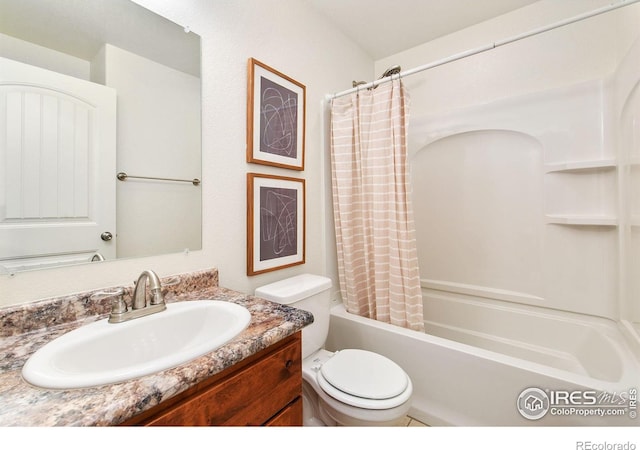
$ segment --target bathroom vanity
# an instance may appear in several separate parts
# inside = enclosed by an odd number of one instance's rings
[[[314,321],[311,313],[219,287],[217,270],[210,270],[180,276],[179,282],[167,287],[165,297],[168,303],[209,299],[233,302],[245,307],[251,314],[251,320],[247,328],[233,339],[210,353],[173,368],[119,383],[89,388],[63,390],[47,389],[32,386],[22,378],[21,369],[28,358],[40,347],[71,330],[107,317],[110,309],[108,302],[95,299],[95,291],[0,309],[0,426],[97,426],[120,425],[298,425],[302,424],[301,375],[301,329]]]
[[[301,332],[298,332],[251,357],[200,383],[175,397],[162,403],[127,421],[122,425],[171,426],[175,425],[198,426],[214,425],[233,426],[243,425],[294,426],[302,426]]]

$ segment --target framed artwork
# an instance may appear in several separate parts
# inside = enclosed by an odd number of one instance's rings
[[[262,164],[297,170],[304,170],[305,128],[305,114],[306,91],[305,86],[272,68],[250,57],[248,65],[247,130],[247,162]]]
[[[254,275],[305,263],[305,180],[301,179],[271,175],[247,173],[247,275]]]

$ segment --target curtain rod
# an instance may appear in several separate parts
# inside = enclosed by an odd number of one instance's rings
[[[472,49],[458,53],[448,57],[420,66],[399,73],[396,77],[401,78],[443,65],[481,53],[536,35],[583,20],[623,7],[640,2],[640,0],[623,0],[619,3],[613,4],[568,18],[543,27],[541,27],[514,36]],[[394,79],[395,75],[383,78],[346,90],[327,96],[332,99],[356,92],[360,89],[366,89],[374,87],[380,84],[388,82]]]

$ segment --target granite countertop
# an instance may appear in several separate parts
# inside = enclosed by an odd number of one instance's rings
[[[33,303],[0,309],[0,426],[98,426],[117,425],[283,339],[295,333],[313,321],[313,316],[308,312],[223,288],[219,287],[217,269],[163,279],[163,284],[174,284],[166,288],[165,298],[168,303],[201,299],[210,299],[228,301],[244,306],[251,312],[252,318],[248,327],[234,339],[211,353],[174,368],[128,381],[99,387],[67,390],[49,390],[30,385],[21,376],[22,367],[31,354],[51,340],[75,328],[108,317],[109,303],[103,300],[94,300],[96,291],[43,300]]]

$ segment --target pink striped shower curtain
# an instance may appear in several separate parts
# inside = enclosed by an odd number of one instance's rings
[[[350,95],[334,99],[331,106],[331,142],[333,203],[337,246],[339,279],[342,298],[349,312],[407,328],[424,331],[422,301],[411,196],[410,174],[407,159],[408,97],[401,80],[393,80],[374,89],[359,91]]]

